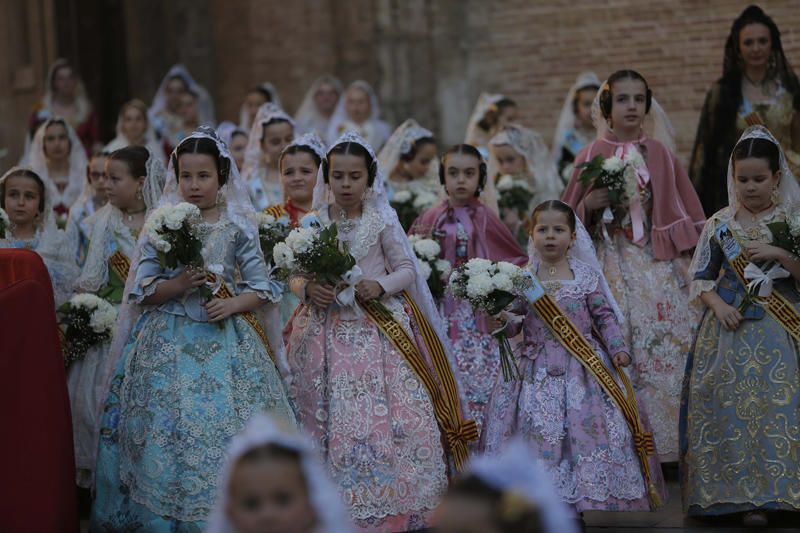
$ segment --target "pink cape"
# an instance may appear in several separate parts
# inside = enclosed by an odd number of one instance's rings
[[[519,266],[524,266],[528,260],[527,254],[523,251],[511,233],[494,212],[481,203],[479,199],[475,198],[467,206],[475,230],[468,244],[467,257],[472,258],[480,257],[494,261],[507,261]],[[452,215],[452,208],[447,198],[439,204],[432,207],[419,216],[408,233],[429,236]],[[455,235],[448,232],[445,238],[443,249],[443,258],[455,265]]]
[[[653,257],[658,260],[672,260],[695,247],[705,223],[704,212],[696,192],[685,171],[672,153],[660,142],[643,135],[636,144],[644,148],[641,152],[644,157],[650,174],[653,203],[651,218],[652,223],[651,238]],[[575,160],[575,168],[571,179],[561,199],[573,208],[580,219],[588,226],[591,213],[585,207],[583,201],[586,195],[593,187],[585,188],[578,179],[581,170],[578,165],[590,160],[599,154],[606,158],[613,156],[616,149],[624,144],[618,141],[612,133],[591,143],[580,151]]]

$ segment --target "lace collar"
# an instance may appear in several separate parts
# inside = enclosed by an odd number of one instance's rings
[[[566,299],[582,299],[587,295],[597,290],[599,279],[599,274],[594,271],[591,267],[582,261],[570,257],[569,262],[574,278],[570,280],[558,280],[542,282],[546,290],[557,302]],[[539,268],[538,264],[534,267]]]
[[[339,239],[348,243],[350,252],[357,261],[364,259],[367,255],[371,247],[377,243],[381,233],[385,227],[385,223],[376,208],[369,202],[365,202],[363,208],[361,217],[356,220],[355,227],[347,233],[340,231],[339,235]],[[326,227],[334,222],[330,217],[330,210],[331,204],[325,204],[319,213],[320,220]]]

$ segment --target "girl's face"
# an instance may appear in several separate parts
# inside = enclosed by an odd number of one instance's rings
[[[246,95],[244,104],[249,118],[249,123],[252,123],[255,118],[259,108],[268,101],[266,98],[260,91],[252,91]]]
[[[278,122],[267,125],[264,129],[261,145],[265,163],[271,167],[276,167],[281,153],[285,148],[289,144],[294,140],[294,131],[292,125],[287,122]]]
[[[734,162],[734,187],[739,202],[752,212],[758,212],[767,208],[771,203],[772,192],[779,184],[781,177],[780,171],[773,173],[769,166],[767,159],[751,157]]]
[[[28,226],[34,223],[39,215],[39,208],[41,200],[42,191],[39,185],[33,178],[22,176],[15,176],[6,179],[4,193],[4,203],[7,214],[11,223],[17,226]]]
[[[198,120],[197,98],[192,94],[187,92],[181,96],[179,114],[185,124],[195,124]]]
[[[743,27],[739,34],[739,52],[746,66],[753,68],[763,68],[767,65],[772,52],[772,44],[770,31],[768,27],[760,23],[752,23]]]
[[[105,170],[106,158],[101,156],[96,156],[91,159],[88,171],[88,175],[89,183],[92,188],[94,197],[102,200],[106,199],[108,180]]]
[[[281,162],[281,177],[286,195],[294,202],[302,205],[307,204],[312,200],[314,187],[316,182],[318,168],[314,160],[310,154],[303,152],[292,153],[284,156]]]
[[[516,105],[508,105],[503,108],[498,115],[496,126],[495,125],[496,129],[500,129],[504,127],[509,124],[516,122],[518,114],[518,109]]]
[[[351,208],[360,204],[364,194],[368,187],[368,171],[364,158],[358,155],[342,154],[335,154],[331,156],[329,174],[329,183],[337,205],[345,209]]]
[[[55,161],[62,161],[68,158],[70,154],[70,142],[67,130],[64,125],[56,123],[46,127],[44,138],[44,151],[48,160]]]
[[[315,512],[310,503],[304,478],[299,464],[289,459],[269,458],[262,458],[238,464],[232,474],[229,488],[230,497],[226,512],[237,533],[305,533],[313,531],[316,520]]]
[[[581,90],[577,92],[576,97],[575,115],[578,125],[587,128],[591,128],[593,124],[592,123],[591,110],[593,102],[597,92],[597,89],[589,87]]]
[[[574,238],[574,234],[569,225],[567,214],[552,209],[538,213],[533,227],[532,234],[534,247],[541,258],[549,263],[556,263],[565,257],[571,243]]]
[[[180,173],[177,177],[181,195],[184,200],[195,205],[201,209],[209,209],[216,205],[219,188],[219,177],[216,163],[212,155],[196,153],[185,153],[179,156],[178,164]]]
[[[64,97],[69,98],[74,97],[77,86],[77,80],[71,67],[63,66],[54,73],[53,80],[53,88],[56,93]]]
[[[339,99],[339,93],[335,86],[329,83],[321,83],[314,95],[314,99],[318,112],[324,116],[327,117],[331,116],[335,109]]]
[[[230,152],[236,162],[237,166],[240,171],[243,169],[245,152],[248,140],[247,136],[242,134],[237,134],[232,136],[229,146]]]
[[[166,107],[174,113],[178,113],[181,106],[181,99],[184,93],[187,92],[187,87],[183,80],[176,77],[168,81],[165,87],[165,93]]]
[[[448,154],[443,163],[445,167],[445,189],[450,199],[451,203],[455,206],[463,206],[470,202],[474,197],[480,183],[480,163],[478,159],[472,155],[461,153]]]
[[[418,179],[424,177],[429,171],[431,165],[431,161],[436,157],[436,145],[432,143],[426,143],[419,148],[412,160],[403,162],[404,168],[413,179]]]
[[[141,203],[137,198],[137,194],[142,190],[144,177],[136,177],[132,175],[127,164],[121,161],[113,159],[108,159],[105,169],[108,176],[108,182],[106,190],[107,197],[110,204],[119,209],[124,211],[133,209]]]
[[[632,131],[640,129],[644,120],[646,113],[646,87],[643,81],[636,79],[621,79],[613,83],[611,88],[612,104],[611,115],[612,125],[615,130]]]
[[[346,94],[345,108],[348,118],[357,124],[361,124],[365,122],[370,118],[371,112],[371,105],[369,95],[365,90],[358,87],[351,87]]]
[[[121,127],[122,131],[130,141],[139,141],[144,137],[147,127],[147,120],[141,110],[133,106],[128,106],[123,113]]]
[[[499,170],[501,174],[514,176],[523,175],[526,171],[526,162],[523,156],[513,149],[510,145],[505,144],[503,145],[492,145],[491,149],[497,161]]]
[[[476,497],[458,496],[446,496],[436,511],[436,520],[437,526],[436,530],[440,533],[500,533],[500,530],[494,522],[492,518],[493,513],[490,504]]]

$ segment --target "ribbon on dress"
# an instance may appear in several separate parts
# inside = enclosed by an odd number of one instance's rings
[[[363,277],[363,270],[357,265],[355,265],[341,277],[346,288],[337,293],[336,298],[337,303],[343,307],[349,307],[359,316],[363,316],[358,305],[356,298],[356,285]]]
[[[626,143],[616,149],[615,155],[624,161],[627,165],[631,165],[635,173],[635,178],[638,186],[635,194],[630,200],[629,207],[633,236],[633,243],[641,247],[646,243],[646,237],[644,229],[644,210],[642,205],[641,196],[638,191],[645,188],[651,179],[649,171],[641,156],[633,143]]]
[[[790,277],[790,273],[776,263],[772,268],[765,272],[753,263],[748,263],[743,272],[744,278],[750,282],[747,286],[748,291],[752,294],[756,294],[760,297],[769,297],[773,290],[773,281],[778,279]]]

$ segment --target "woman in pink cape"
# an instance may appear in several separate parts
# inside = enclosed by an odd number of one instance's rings
[[[643,77],[634,71],[623,70],[614,73],[598,92],[592,111],[599,137],[579,153],[575,162],[575,171],[562,199],[571,206],[593,235],[604,273],[625,316],[625,336],[633,357],[632,374],[654,428],[656,446],[661,462],[676,461],[678,451],[677,427],[681,386],[687,354],[690,350],[699,314],[697,307],[690,306],[686,273],[690,254],[697,242],[705,220],[700,202],[687,175],[668,146],[643,133],[644,119],[652,107],[655,122],[654,137],[671,141],[670,126]],[[598,155],[608,158],[616,156],[635,167],[637,195],[626,204],[611,205],[607,189],[583,185],[580,180],[581,164],[591,160]]]
[[[493,187],[491,180],[487,180],[486,165],[477,149],[471,145],[461,144],[453,147],[444,154],[440,168],[440,181],[448,195],[447,199],[424,212],[413,224],[410,233],[434,239],[439,243],[441,250],[440,257],[456,268],[476,257],[499,261],[508,261],[520,266],[526,264],[528,257],[495,212],[484,204],[480,197],[484,187]],[[486,323],[485,317],[477,317],[467,302],[445,295],[440,304],[442,318],[447,321],[448,329],[460,375],[465,376],[462,387],[468,403],[471,418],[482,428],[483,414],[496,378],[499,366],[499,347]]]

